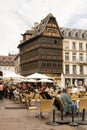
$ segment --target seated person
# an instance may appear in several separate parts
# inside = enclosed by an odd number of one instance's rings
[[[59,98],[61,97],[62,91],[60,89],[57,93],[56,97]]]
[[[64,107],[64,113],[67,114],[71,114],[72,112],[73,109],[73,113],[76,114],[77,114],[77,105],[72,102],[70,98],[69,94],[68,94],[66,89],[64,89],[62,90],[61,99],[62,100]]]
[[[48,94],[48,92],[46,88],[42,88],[42,90],[41,88],[39,92],[43,99],[52,99],[51,95]]]
[[[54,99],[52,97],[48,92],[46,88],[42,88],[44,89],[41,89],[40,94],[41,95],[43,99]],[[57,107],[58,110],[60,110],[60,106],[57,100],[58,97],[55,97],[54,103],[55,107]]]
[[[13,92],[14,97],[17,99],[19,99],[19,89],[17,88],[15,88]]]
[[[75,85],[71,90],[72,93],[76,93],[78,90],[78,89]]]

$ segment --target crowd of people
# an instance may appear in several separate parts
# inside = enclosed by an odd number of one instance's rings
[[[17,99],[18,98],[20,97],[18,96],[20,91],[21,92],[27,92],[34,91],[34,90],[33,86],[27,83],[15,84],[3,83],[3,81],[1,81],[0,84],[0,98],[2,101],[3,97],[11,99],[13,99],[14,95]]]
[[[72,93],[75,93],[79,90],[75,87],[74,86],[71,90],[65,88],[61,89],[59,88],[57,89],[52,86],[53,87],[40,87],[42,86],[36,87],[32,85],[34,84],[28,83],[22,83],[19,85],[18,85],[10,84],[12,85],[4,84],[1,82],[0,83],[0,100],[2,100],[4,96],[6,98],[13,99],[15,97],[17,99],[19,99],[19,93],[22,92],[30,94],[31,92],[35,95],[37,93],[39,93],[41,95],[42,99],[53,99],[54,97],[54,104],[57,109],[60,110],[60,106],[57,100],[59,99],[57,98],[60,98],[63,104],[63,110],[65,114],[71,114],[72,111],[70,110],[73,110],[74,114],[77,114],[77,104],[71,100],[70,94],[70,90]],[[53,94],[56,90],[56,93],[53,97]],[[85,90],[83,89],[82,89],[83,91]],[[85,91],[87,91],[86,89]]]

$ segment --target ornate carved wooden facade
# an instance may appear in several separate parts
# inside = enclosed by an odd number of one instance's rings
[[[49,14],[46,18],[42,20],[40,24],[33,29],[31,34],[31,30],[29,34],[29,29],[24,35],[23,33],[24,40],[20,43],[18,47],[20,51],[20,60],[21,74],[25,76],[26,76],[33,73],[38,72],[43,73],[49,75],[55,76],[60,75],[63,71],[63,55],[62,57],[63,49],[62,50],[63,43],[62,45],[63,38],[61,34],[57,23],[55,17],[51,14]],[[26,38],[27,36],[27,40]]]

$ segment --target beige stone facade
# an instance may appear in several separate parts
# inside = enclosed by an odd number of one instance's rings
[[[66,86],[67,85],[78,85],[76,86],[80,85],[87,84],[87,30],[76,29],[64,28],[60,28],[60,30],[63,36],[64,36],[63,45],[63,72]]]
[[[2,72],[2,74],[1,78],[2,80],[3,73],[6,71],[14,71],[15,73],[15,64],[14,59],[16,55],[9,54],[8,56],[0,56],[0,72]]]

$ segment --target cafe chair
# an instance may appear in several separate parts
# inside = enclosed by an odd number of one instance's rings
[[[41,100],[40,109],[40,113],[39,118],[46,118],[41,114],[44,113],[48,113],[48,114],[52,112],[53,110],[53,121],[49,121],[45,123],[48,125],[53,125],[57,126],[59,124],[57,123],[56,122],[54,116],[55,116],[55,112],[53,108],[54,99],[43,99],[45,100]]]
[[[38,110],[38,107],[34,106],[32,106],[28,105],[31,103],[28,102],[30,102],[26,97],[25,100],[26,109],[27,109],[26,115],[28,115],[28,111],[30,116],[30,113],[33,109],[34,111]]]
[[[61,120],[56,121],[60,124],[68,124],[70,122],[67,120],[65,120],[63,114],[64,116],[64,106],[62,101],[61,98],[57,98],[57,101],[59,105],[61,114]]]
[[[40,108],[40,115],[36,116],[38,117],[41,118],[45,118],[44,117],[42,113],[50,113],[52,111],[53,103],[53,99],[43,99],[42,101],[41,99]]]
[[[32,97],[34,98],[30,99],[31,101],[36,102],[40,99],[40,95],[41,94],[37,93]]]
[[[81,125],[87,125],[87,120],[85,120],[85,116],[86,112],[85,110],[87,110],[87,98],[81,98],[79,102],[79,111],[82,111],[82,120],[81,120],[76,121]]]
[[[19,98],[21,103],[24,104],[25,103],[25,99],[23,97],[22,93],[19,93]]]

